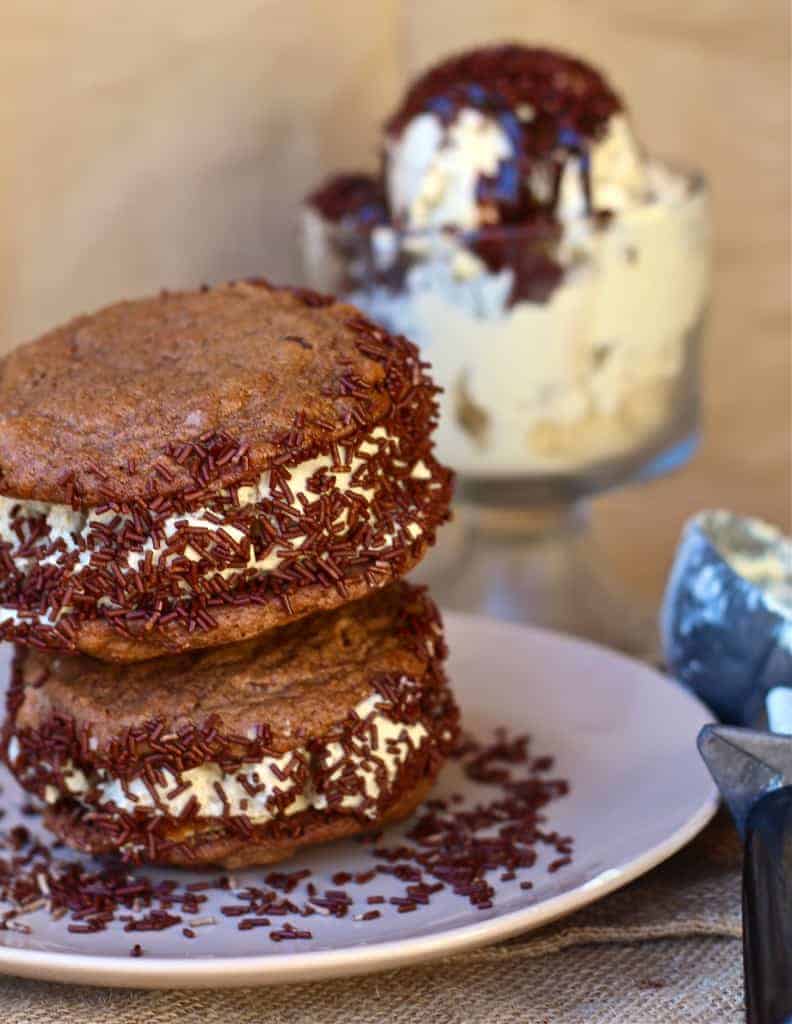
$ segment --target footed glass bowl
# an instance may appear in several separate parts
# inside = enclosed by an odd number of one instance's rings
[[[473,232],[397,230],[390,225],[326,219],[309,207],[304,218],[303,248],[308,285],[342,295],[390,330],[405,334],[421,347],[441,388],[437,454],[458,473],[456,538],[447,535],[429,567],[435,592],[450,607],[560,627],[633,649],[635,645],[603,633],[603,619],[612,622],[618,605],[591,567],[580,502],[606,489],[663,474],[685,462],[696,448],[698,425],[698,357],[705,322],[710,278],[710,218],[707,186],[699,175],[669,174],[662,195],[614,215],[583,216],[560,225],[548,219],[524,225],[493,226]],[[573,613],[573,597],[584,580],[592,591],[584,609]]]

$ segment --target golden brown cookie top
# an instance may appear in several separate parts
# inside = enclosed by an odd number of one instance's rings
[[[272,460],[312,454],[383,419],[408,388],[425,389],[430,404],[435,390],[421,368],[415,347],[366,321],[355,308],[300,289],[279,289],[258,280],[121,302],[76,319],[16,349],[0,361],[0,492],[6,496],[93,506],[188,492],[196,483],[226,485],[267,467]]]

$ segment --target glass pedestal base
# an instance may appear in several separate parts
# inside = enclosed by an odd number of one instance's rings
[[[549,628],[586,638],[640,658],[654,659],[658,648],[656,613],[627,592],[612,576],[588,529],[587,507],[582,503],[557,506],[497,509],[466,506],[456,509],[455,520],[440,532],[438,544],[412,578],[428,585],[440,608],[477,614]]]

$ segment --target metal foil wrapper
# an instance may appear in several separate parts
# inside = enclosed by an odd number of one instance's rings
[[[762,725],[766,693],[777,686],[792,686],[792,603],[778,591],[792,583],[792,541],[769,525],[721,511],[703,512],[688,522],[680,542],[664,596],[660,624],[665,657],[672,674],[692,689],[724,722],[737,725]]]

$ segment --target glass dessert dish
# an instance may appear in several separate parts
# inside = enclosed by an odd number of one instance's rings
[[[387,126],[382,175],[337,175],[307,199],[303,219],[303,252],[309,284],[342,295],[389,329],[407,335],[422,348],[442,389],[437,440],[439,456],[457,471],[458,530],[434,559],[433,585],[447,606],[565,628],[632,650],[646,646],[646,633],[599,570],[585,528],[585,500],[605,489],[665,473],[686,461],[696,447],[698,415],[698,354],[705,320],[710,276],[708,189],[702,177],[646,157],[635,141],[620,101],[594,69],[562,55],[510,45],[455,57],[418,79]]]
[[[550,254],[554,243],[533,226],[507,225],[459,234],[443,231],[398,231],[382,225],[366,231],[354,223],[323,224],[324,236],[306,233],[306,261],[313,286],[340,293],[377,321],[419,343],[443,387],[437,445],[442,459],[456,468],[459,498],[478,504],[504,506],[571,502],[632,478],[652,476],[686,460],[695,443],[697,419],[697,355],[704,317],[708,270],[706,189],[700,176],[685,177],[685,189],[660,217],[650,203],[628,213],[614,231],[583,218],[567,228],[573,239],[562,254]]]

